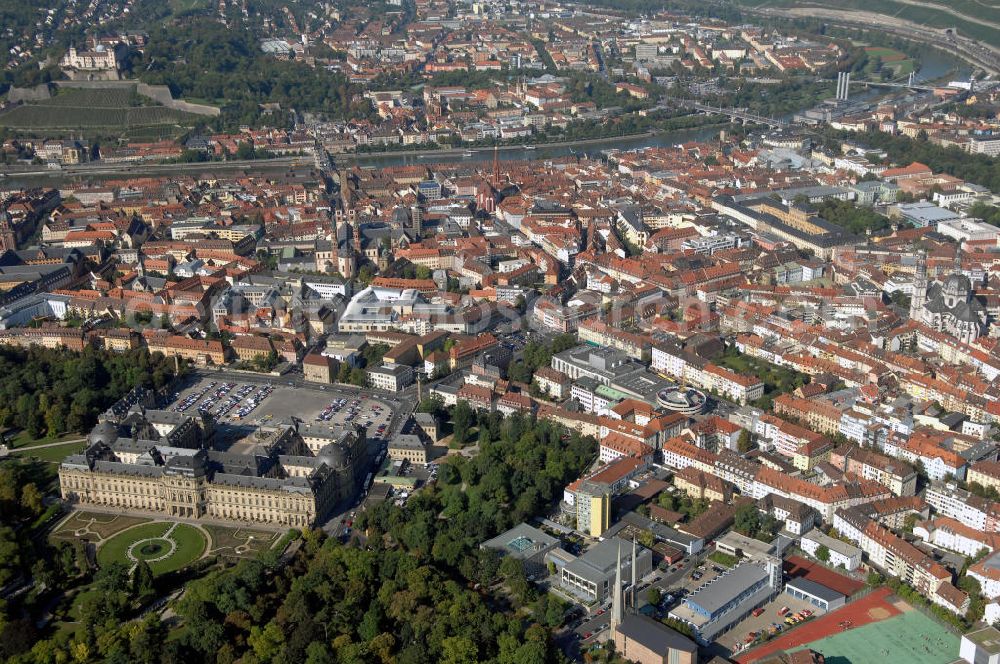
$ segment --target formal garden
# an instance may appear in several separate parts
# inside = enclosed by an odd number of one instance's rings
[[[131,527],[113,536],[99,546],[97,555],[98,563],[103,566],[118,562],[131,566],[144,560],[150,567],[154,574],[162,574],[183,568],[201,557],[207,548],[208,542],[206,537],[198,527],[180,523],[154,522]]]

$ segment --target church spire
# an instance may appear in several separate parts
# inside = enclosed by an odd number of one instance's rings
[[[621,565],[621,541],[619,538],[618,547],[615,577],[612,600],[612,605],[610,621],[610,628],[612,639],[617,629],[622,620],[622,607],[621,586],[622,582]]]
[[[631,562],[631,578],[630,601],[630,607],[633,611],[637,609],[638,599],[636,595],[638,586],[637,583],[637,546],[635,536],[633,536]]]
[[[922,248],[918,251],[917,258],[917,263],[914,274],[913,291],[911,298],[910,309],[910,316],[911,320],[921,321],[922,317],[922,313],[926,302],[927,286],[927,276],[926,251]]]

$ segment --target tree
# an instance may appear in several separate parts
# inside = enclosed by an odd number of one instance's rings
[[[752,448],[752,437],[748,429],[742,429],[739,436],[738,443],[738,451],[742,454],[749,452]]]
[[[866,578],[866,584],[871,587],[878,587],[884,584],[886,580],[884,576],[879,573],[875,571],[870,571]]]
[[[821,545],[817,547],[815,555],[817,559],[823,562],[829,562],[831,554],[829,548],[825,545]]]
[[[349,383],[356,386],[362,387],[367,384],[367,375],[365,371],[359,368],[350,369],[349,376]]]
[[[371,283],[375,276],[375,272],[371,265],[365,264],[359,269],[357,278],[360,283],[366,286]]]
[[[647,594],[647,602],[652,605],[658,606],[662,600],[662,595],[661,590],[657,587],[653,586],[648,589]]]
[[[476,664],[478,661],[478,651],[474,642],[467,637],[461,636],[446,637],[442,642],[442,664]]]
[[[20,500],[21,506],[25,508],[33,516],[37,516],[41,514],[44,508],[42,500],[43,498],[42,494],[33,482],[29,482],[22,487]]]
[[[150,596],[154,591],[154,576],[148,563],[144,560],[140,560],[136,565],[132,575],[132,595],[141,599]]]
[[[459,400],[452,411],[453,429],[453,445],[458,446],[463,445],[468,437],[469,431],[474,417],[474,413],[466,400]]]
[[[252,626],[249,637],[248,642],[256,655],[263,661],[271,661],[279,654],[284,644],[285,638],[280,628],[272,620],[262,629],[256,626]]]
[[[444,412],[445,408],[443,399],[438,395],[434,394],[423,399],[418,405],[415,412],[422,413],[426,413],[438,415]]]
[[[734,528],[740,533],[749,537],[753,537],[760,531],[760,515],[754,503],[744,503],[736,510],[734,518]]]

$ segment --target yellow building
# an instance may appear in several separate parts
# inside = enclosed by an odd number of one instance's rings
[[[398,460],[404,460],[416,464],[426,464],[429,458],[428,447],[417,435],[407,434],[398,434],[388,443],[388,454],[391,459]]]
[[[970,466],[967,471],[966,482],[971,483],[975,482],[986,488],[992,487],[1000,492],[1000,462],[992,461],[980,461]]]
[[[732,496],[732,486],[725,480],[690,466],[678,471],[673,477],[674,485],[694,500],[718,501],[724,503],[728,503]]]
[[[320,521],[337,503],[354,496],[368,467],[364,433],[360,430],[329,430],[324,443],[313,455],[294,424],[260,428],[254,435],[255,455],[247,456],[208,449],[206,436],[192,436],[189,419],[170,412],[178,418],[178,427],[160,436],[165,427],[155,425],[131,408],[119,419],[100,422],[90,434],[85,453],[67,457],[58,468],[62,499],[72,504],[111,507],[126,512],[130,509],[159,512],[168,517],[221,519],[293,527],[308,527]],[[312,431],[311,438],[318,439],[319,431]],[[185,432],[183,438],[175,434],[177,430]]]

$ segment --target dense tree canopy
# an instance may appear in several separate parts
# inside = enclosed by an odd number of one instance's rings
[[[977,154],[970,154],[958,148],[952,147],[945,148],[934,144],[927,140],[913,139],[901,136],[893,136],[883,132],[874,131],[858,135],[867,146],[885,151],[891,162],[905,165],[915,161],[928,165],[934,172],[942,172],[987,187],[993,191],[1000,191],[1000,158],[993,158]]]
[[[68,431],[83,432],[96,422],[97,415],[137,385],[159,388],[171,381],[174,365],[160,354],[151,355],[143,348],[119,354],[89,348],[80,353],[62,349],[50,349],[34,346],[28,349],[0,347],[0,426],[23,428],[31,437],[54,436]]]
[[[296,554],[285,565],[273,551],[186,583],[187,591],[175,607],[179,622],[173,633],[143,606],[186,582],[181,573],[153,578],[147,569],[110,565],[90,577],[78,571],[74,549],[46,555],[62,567],[46,573],[52,578],[85,579],[76,632],[59,631],[42,640],[31,619],[45,604],[27,606],[24,621],[12,621],[15,611],[0,611],[0,653],[18,663],[81,662],[178,662],[371,663],[422,664],[426,662],[519,664],[566,661],[551,638],[551,630],[563,622],[568,606],[556,597],[539,592],[529,581],[520,562],[478,547],[481,542],[520,521],[530,519],[558,499],[562,487],[588,467],[596,455],[596,441],[526,416],[473,415],[480,432],[480,453],[476,458],[452,457],[441,466],[439,481],[418,492],[403,508],[389,501],[359,515],[354,528],[364,536],[348,545],[326,537],[319,531],[307,531]],[[9,580],[26,575],[34,558],[15,532],[0,526],[0,560]],[[34,509],[17,501],[31,476],[6,477],[0,465],[0,515],[6,525],[8,517],[31,518]]]
[[[891,223],[888,218],[875,212],[869,208],[861,206],[849,201],[844,201],[830,198],[823,201],[815,206],[815,212],[821,218],[856,234],[864,234],[869,230],[876,232],[884,230],[890,227]]]
[[[370,112],[371,106],[342,75],[294,61],[281,61],[262,52],[252,34],[245,30],[231,30],[211,20],[176,25],[171,25],[152,31],[141,61],[133,69],[146,83],[167,85],[175,95],[221,104],[224,109],[224,121],[253,123],[260,118],[260,103],[279,103],[284,111],[291,109],[321,113],[333,118],[364,117]]]

